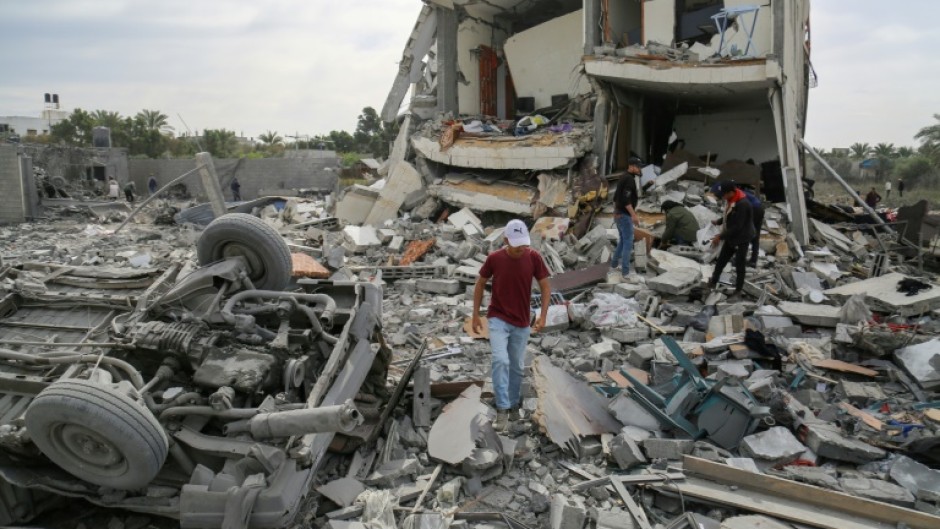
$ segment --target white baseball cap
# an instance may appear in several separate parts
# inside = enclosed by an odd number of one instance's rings
[[[510,246],[515,247],[530,245],[531,243],[528,229],[523,221],[518,219],[513,219],[507,223],[504,232],[504,234]]]

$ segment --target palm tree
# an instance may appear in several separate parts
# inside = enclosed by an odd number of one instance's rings
[[[233,157],[237,148],[237,144],[236,135],[234,131],[223,129],[206,129],[204,132],[204,138],[207,151],[215,158],[228,158]]]
[[[916,151],[911,147],[903,146],[905,147],[898,147],[895,154],[899,158],[908,158],[915,155]]]
[[[891,159],[895,157],[896,153],[895,147],[893,143],[879,143],[872,149],[872,153],[878,161],[877,177],[884,176],[891,163]]]
[[[871,152],[872,148],[868,143],[855,143],[850,146],[851,156],[856,159],[862,160],[866,158]]]
[[[154,110],[146,110],[146,109],[137,113],[135,117],[144,127],[147,131],[155,131],[160,132],[168,123],[168,117],[160,111]]]
[[[921,140],[922,144],[929,143],[935,144],[940,143],[940,114],[934,114],[933,116],[937,123],[923,128],[914,136],[917,139]]]
[[[103,110],[98,109],[91,113],[91,116],[96,126],[102,126],[111,128],[113,130],[123,125],[123,120],[118,112]]]
[[[265,145],[270,146],[279,145],[283,143],[283,138],[279,136],[277,132],[268,131],[258,136],[259,140],[263,142]]]

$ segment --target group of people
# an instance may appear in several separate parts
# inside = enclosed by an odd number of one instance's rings
[[[108,191],[107,195],[110,200],[117,200],[121,189],[117,181],[112,177],[108,182]],[[133,181],[128,181],[123,187],[123,191],[127,202],[132,203],[135,201],[136,186]],[[241,201],[241,196],[240,192],[241,186],[236,176],[231,182],[230,185],[234,201]],[[153,172],[148,177],[147,187],[151,196],[158,191],[158,183]]]
[[[531,248],[530,234],[524,222],[515,218],[504,227],[503,247],[487,256],[474,287],[471,329],[481,335],[484,327],[481,309],[487,283],[493,283],[486,321],[491,351],[491,374],[497,413],[494,428],[503,432],[512,421],[519,420],[526,345],[531,333],[541,331],[545,326],[551,298],[550,274],[539,252]],[[764,215],[762,203],[757,196],[727,180],[713,186],[712,191],[725,201],[722,218],[715,223],[723,227],[710,243],[716,246],[722,243],[708,287],[714,289],[726,265],[733,260],[736,273],[734,296],[740,296],[744,285],[746,264],[756,266],[759,252],[759,234]],[[609,264],[612,272],[629,278],[635,226],[638,221],[636,210],[638,199],[635,177],[640,174],[642,161],[635,156],[628,161],[628,169],[620,179],[614,195],[614,216],[619,236],[618,244]],[[688,244],[696,240],[699,225],[691,211],[675,201],[666,201],[661,205],[666,217],[666,228],[661,239],[661,248],[672,244]],[[541,308],[537,314],[532,313],[531,302],[533,280],[538,284],[541,296]],[[751,260],[746,259],[750,247]]]
[[[869,207],[874,209],[881,202],[882,198],[877,192],[875,187],[873,186],[867,194],[865,195],[864,200]],[[897,189],[899,198],[903,198],[903,194],[905,189],[905,185],[903,180],[899,178],[897,182]],[[886,180],[884,185],[885,187],[885,198],[889,198],[892,190],[892,184],[890,180]]]

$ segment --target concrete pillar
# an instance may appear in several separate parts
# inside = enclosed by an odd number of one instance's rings
[[[452,9],[437,7],[437,61],[438,67],[437,90],[437,109],[443,112],[452,112],[455,117],[458,113],[457,88],[457,65],[458,61],[457,40],[458,24],[456,12]]]
[[[11,223],[21,223],[26,221],[26,189],[24,189],[24,179],[22,173],[22,164],[15,145],[0,145],[0,194],[0,224]]]
[[[608,119],[610,108],[609,100],[605,91],[598,91],[597,101],[595,105],[594,118],[595,131],[594,136],[594,145],[593,149],[598,161],[598,174],[602,176],[607,174],[607,137]]]
[[[196,154],[196,162],[197,166],[202,166],[199,171],[203,186],[209,199],[212,209],[214,217],[217,218],[223,215],[227,212],[223,193],[214,166],[211,155],[208,151]]]
[[[584,0],[584,55],[594,55],[594,47],[601,44],[599,20],[601,12],[601,0]]]

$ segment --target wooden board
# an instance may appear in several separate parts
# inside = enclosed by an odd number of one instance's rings
[[[877,371],[843,361],[832,359],[826,359],[822,360],[813,361],[813,366],[824,369],[857,374],[865,376],[874,377],[878,375]]]
[[[710,480],[696,485],[687,481],[690,490],[682,492],[697,497],[715,499],[724,496],[729,504],[757,512],[779,517],[813,526],[831,529],[872,528],[894,528],[902,521],[912,529],[935,529],[940,526],[940,517],[885,503],[874,501],[789,480],[755,473],[694,457],[683,456],[683,470],[688,478],[693,474]],[[715,482],[739,487],[737,491],[715,486]],[[707,490],[698,490],[696,486]]]
[[[839,407],[851,415],[858,418],[877,431],[881,431],[884,427],[884,423],[871,414],[858,409],[854,406],[847,402],[840,402]]]

